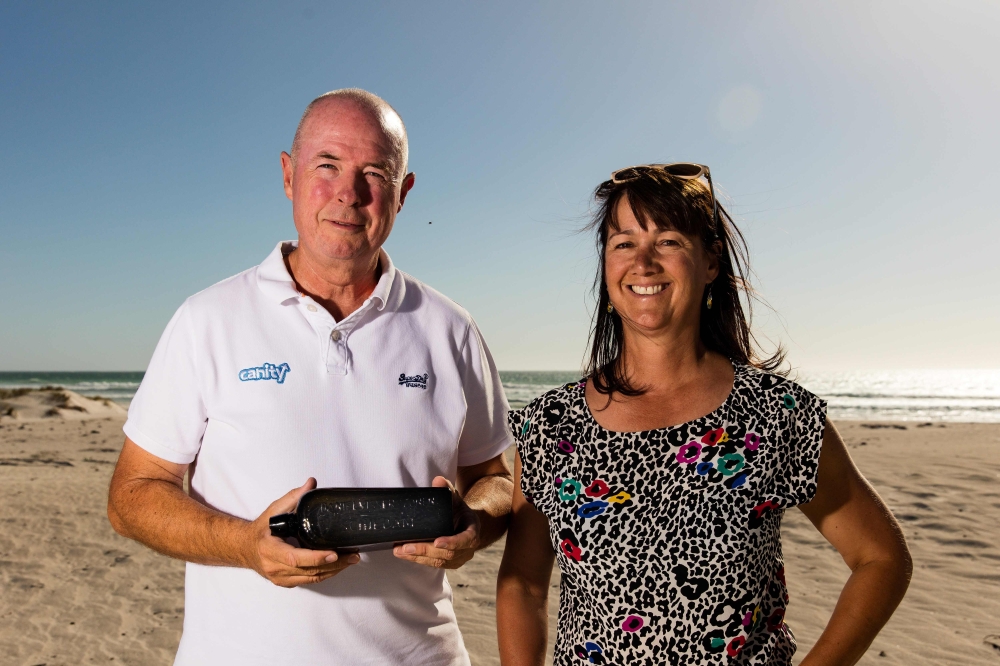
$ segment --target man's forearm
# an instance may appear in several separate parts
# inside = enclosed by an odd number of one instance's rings
[[[245,567],[249,566],[245,555],[250,523],[210,508],[187,495],[180,487],[166,480],[154,479],[136,479],[113,485],[109,503],[109,517],[116,531],[161,553],[179,559],[200,564]]]
[[[476,512],[480,525],[477,549],[485,548],[503,536],[507,529],[511,507],[513,486],[510,474],[500,473],[482,477],[470,488],[463,499],[470,509]]]

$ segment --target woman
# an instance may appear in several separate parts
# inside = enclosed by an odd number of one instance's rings
[[[518,446],[513,513],[498,582],[498,629],[502,664],[509,666],[542,664],[547,640],[547,592],[554,558],[563,572],[554,664],[790,664],[796,644],[783,618],[787,601],[779,529],[783,510],[797,505],[853,569],[825,631],[801,664],[855,664],[892,613],[908,586],[911,565],[903,537],[892,515],[853,464],[820,399],[774,372],[781,354],[763,360],[757,355],[741,296],[749,303],[745,243],[727,214],[716,202],[708,169],[696,164],[633,166],[616,172],[595,191],[600,208],[593,224],[599,249],[598,306],[586,379],[548,392],[509,418]]]

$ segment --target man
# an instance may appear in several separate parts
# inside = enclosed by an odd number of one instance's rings
[[[493,362],[470,315],[446,298],[395,268],[382,247],[415,179],[407,170],[407,137],[401,118],[385,101],[363,90],[347,89],[321,95],[306,108],[289,153],[280,154],[286,195],[290,198],[299,242],[280,244],[262,264],[189,297],[168,324],[130,409],[125,442],[109,491],[109,517],[115,530],[160,552],[187,561],[185,622],[175,665],[230,664],[468,664],[443,569],[459,567],[505,531],[513,487],[503,453],[511,441],[504,422],[507,406]],[[314,487],[447,486],[453,478],[463,522],[457,535],[385,551],[348,555],[296,548],[269,534],[268,517],[295,509],[299,497]],[[190,495],[183,491],[184,474],[190,474]]]

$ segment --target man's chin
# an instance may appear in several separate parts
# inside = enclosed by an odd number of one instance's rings
[[[310,254],[320,259],[332,262],[362,262],[370,260],[371,256],[377,252],[366,242],[345,242],[341,239],[318,239],[310,242],[300,238],[300,246],[304,246]]]

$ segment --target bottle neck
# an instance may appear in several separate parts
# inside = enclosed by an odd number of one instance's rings
[[[272,535],[280,538],[293,537],[298,536],[299,520],[295,513],[280,514],[270,517],[269,522],[270,531]]]

